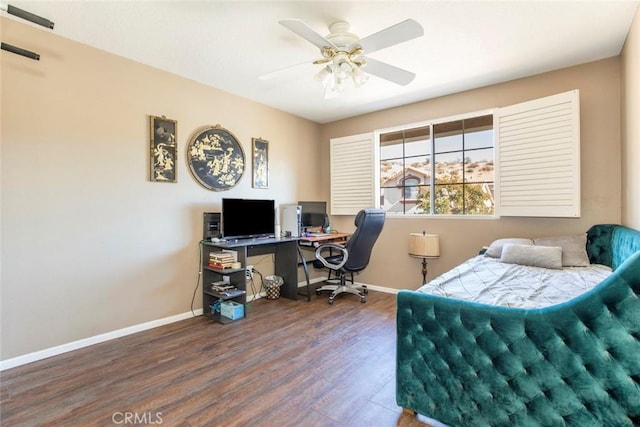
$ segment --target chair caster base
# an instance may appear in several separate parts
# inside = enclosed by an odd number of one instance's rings
[[[360,298],[361,303],[365,303],[368,292],[366,285],[359,285],[357,288],[351,285],[339,284],[331,284],[319,287],[315,291],[317,296],[320,296],[321,292],[326,291],[331,291],[328,300],[328,304],[332,305],[334,301],[337,296],[343,293],[348,293],[356,295]]]

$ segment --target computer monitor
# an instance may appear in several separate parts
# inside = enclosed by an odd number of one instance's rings
[[[328,229],[330,224],[326,210],[326,201],[299,201],[298,204],[301,208],[301,226],[303,230],[309,228],[317,228]]]
[[[275,200],[269,200],[239,199],[227,198],[222,198],[222,233],[224,238],[239,239],[245,238],[268,237],[274,237],[275,229]]]

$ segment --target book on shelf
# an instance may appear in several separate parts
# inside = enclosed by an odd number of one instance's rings
[[[228,298],[233,298],[246,294],[246,291],[244,290],[237,289],[233,289],[231,290],[225,291],[221,293],[224,296]]]
[[[232,254],[223,252],[210,252],[209,257],[208,266],[212,268],[223,269],[227,268],[231,268],[234,262],[234,257]]]
[[[238,255],[237,251],[230,250],[224,249],[223,248],[222,252],[225,253],[232,255],[234,263],[235,262],[237,262]]]
[[[228,260],[229,261],[233,262],[234,261],[234,257],[231,253],[223,252],[211,252],[209,255],[210,259]]]
[[[227,283],[225,284],[220,284],[217,282],[213,282],[215,283],[212,283],[211,289],[218,292],[228,291],[229,290],[236,289],[234,286]]]
[[[208,265],[209,269],[210,268],[221,270],[227,269],[231,268],[231,266],[217,263],[212,263],[211,261]]]
[[[215,293],[219,295],[219,297],[226,298],[233,298],[247,294],[246,293],[246,291],[235,288],[223,290],[218,289],[214,287],[213,286],[211,290]]]

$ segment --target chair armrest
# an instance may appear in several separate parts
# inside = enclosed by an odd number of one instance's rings
[[[323,266],[332,270],[339,270],[344,266],[347,261],[348,257],[348,252],[344,246],[338,244],[332,243],[327,243],[321,245],[317,247],[315,253],[316,259],[320,261]],[[322,254],[323,251],[332,250],[330,249],[335,249],[341,251],[342,258],[338,264],[332,263],[326,258]],[[335,255],[331,256],[335,258]]]

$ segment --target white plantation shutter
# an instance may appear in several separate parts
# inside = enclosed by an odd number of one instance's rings
[[[331,197],[330,210],[332,215],[356,215],[360,209],[375,207],[375,187],[377,172],[375,159],[376,155],[373,133],[330,139],[330,163]]]
[[[496,137],[496,214],[502,216],[580,217],[580,148],[579,93],[575,90],[499,109],[496,113],[495,131]]]

